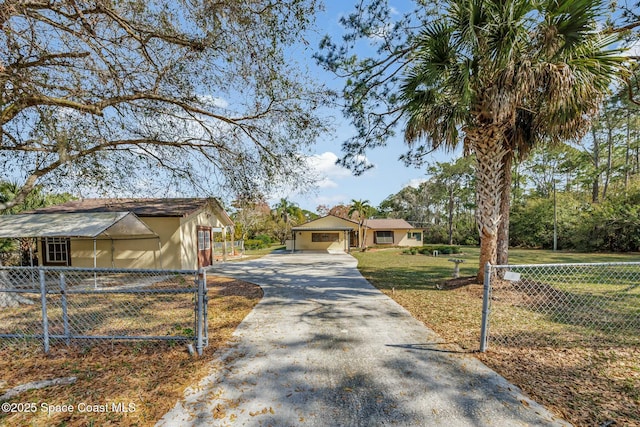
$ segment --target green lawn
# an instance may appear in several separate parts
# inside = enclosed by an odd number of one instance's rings
[[[616,425],[640,425],[640,349],[634,344],[587,346],[579,344],[563,345],[561,340],[576,331],[567,331],[566,326],[518,301],[509,304],[509,308],[497,310],[499,302],[494,300],[496,322],[515,326],[503,330],[507,335],[524,331],[538,339],[491,345],[487,353],[477,355],[482,361],[519,386],[531,396],[576,425],[600,425],[613,420]],[[479,248],[465,247],[462,254],[433,256],[403,254],[401,249],[375,250],[351,253],[358,259],[358,268],[371,283],[395,300],[450,343],[470,352],[475,352],[479,347],[483,287],[474,280],[478,268]],[[640,261],[640,254],[591,254],[514,249],[510,251],[510,264],[544,264],[567,263],[621,262]],[[451,282],[454,263],[447,261],[451,258],[465,259],[460,266],[461,279]],[[547,336],[557,336],[558,342],[544,343]],[[494,298],[507,295],[494,290]]]
[[[351,253],[359,262],[359,268],[365,277],[370,273],[372,282],[381,289],[422,289],[433,287],[451,278],[454,264],[448,260],[452,258],[463,259],[464,263],[460,264],[460,276],[476,276],[479,264],[479,248],[473,247],[462,247],[462,253],[451,255],[441,255],[437,257],[421,255],[404,255],[400,249],[377,250]],[[511,249],[509,263],[514,264],[590,263],[599,262],[623,262],[640,261],[640,254],[601,254],[557,252],[542,250]]]
[[[276,244],[277,245],[272,245],[266,248],[260,249],[254,249],[252,250],[246,249],[242,258],[242,260],[245,260],[259,258],[263,256],[267,255],[276,250],[286,249],[284,245]]]

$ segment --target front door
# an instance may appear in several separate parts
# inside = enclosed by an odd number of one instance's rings
[[[359,247],[358,236],[358,232],[356,231],[352,231],[351,230],[349,240],[350,238],[350,247],[354,248]]]
[[[198,226],[197,229],[198,253],[198,268],[206,267],[212,264],[212,246],[211,242],[212,238],[212,231],[211,227],[202,226]]]

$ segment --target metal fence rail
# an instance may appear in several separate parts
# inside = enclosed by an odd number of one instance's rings
[[[40,343],[48,353],[51,345],[60,343],[95,342],[132,340],[180,341],[194,344],[199,355],[207,344],[207,293],[205,271],[94,269],[34,267],[0,267],[0,347]]]
[[[490,344],[525,347],[580,345],[594,346],[640,345],[640,262],[621,263],[566,264],[486,266],[485,274],[483,316],[480,350],[485,351]]]
[[[235,240],[237,241],[215,242],[213,243],[214,255],[220,257],[218,256],[228,255],[230,256],[244,254],[244,240]]]

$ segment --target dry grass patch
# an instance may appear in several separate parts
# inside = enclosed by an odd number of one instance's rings
[[[69,347],[59,344],[52,347],[49,355],[45,355],[40,348],[32,348],[26,352],[19,348],[0,350],[0,396],[7,390],[24,383],[49,379],[75,376],[78,380],[73,384],[28,391],[8,401],[18,410],[18,403],[36,403],[36,412],[0,413],[0,425],[14,426],[51,425],[81,426],[94,425],[140,426],[153,424],[168,411],[183,394],[185,388],[208,373],[208,366],[216,351],[227,345],[235,328],[257,303],[262,296],[262,290],[258,286],[231,279],[208,277],[209,289],[209,345],[205,350],[202,357],[193,357],[188,354],[184,345],[146,342],[102,344],[89,348]],[[49,415],[43,409],[65,409],[63,405],[74,408],[74,412],[59,412]],[[105,412],[78,412],[82,409],[93,409]],[[120,412],[121,408],[134,409],[129,412]]]
[[[491,345],[487,353],[478,353],[480,337],[480,322],[482,306],[482,286],[476,284],[458,288],[430,291],[409,290],[383,291],[402,305],[416,317],[436,332],[448,343],[453,343],[476,355],[484,363],[521,388],[528,395],[576,426],[640,426],[640,348],[628,346],[593,348],[549,346],[545,347],[511,347]]]

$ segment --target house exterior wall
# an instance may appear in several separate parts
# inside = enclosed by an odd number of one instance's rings
[[[101,238],[96,241],[96,267],[101,268],[110,268],[171,269],[182,269],[182,263],[180,251],[180,219],[171,217],[145,217],[140,219],[148,225],[151,230],[158,234],[162,245],[160,250],[158,238],[132,239],[117,239],[113,240]],[[85,239],[70,238],[70,245],[71,267],[90,268],[94,267],[94,239]],[[38,263],[43,266],[42,239],[38,239]]]
[[[326,251],[333,252],[347,252],[347,243],[345,237],[345,232],[341,230],[337,231],[333,230],[328,230],[326,231],[306,231],[296,232],[295,247],[296,250]],[[312,238],[314,233],[325,234],[338,234],[338,240],[330,242],[314,242]]]
[[[161,268],[158,239],[142,239],[138,240],[96,240],[96,266],[100,268]],[[85,239],[71,239],[71,264],[73,267],[86,268],[90,268],[94,266],[94,247],[93,240]]]
[[[148,225],[151,230],[155,232],[159,236],[162,246],[160,257],[161,263],[163,269],[182,269],[181,243],[180,228],[180,218],[174,217],[141,217],[140,219]],[[151,259],[147,258],[147,267],[142,268],[151,268]]]
[[[302,250],[340,252],[348,251],[348,240],[348,230],[345,237],[345,230],[334,230],[334,228],[341,228],[350,227],[357,231],[357,224],[341,218],[333,216],[326,216],[304,224],[303,227],[315,229],[312,231],[296,231],[295,240],[295,250]],[[313,242],[313,233],[326,234],[338,234],[338,240],[327,242]]]
[[[186,218],[172,217],[143,217],[139,219],[158,235],[161,243],[161,250],[157,238],[149,239],[136,239],[96,240],[96,267],[103,268],[179,269],[193,270],[198,268],[197,251],[197,227],[200,225],[224,229],[224,224],[207,208]],[[70,239],[71,266],[82,268],[92,268],[94,264],[94,239]],[[38,241],[38,263],[43,266],[42,242]]]
[[[205,208],[187,217],[180,219],[180,242],[181,266],[177,268],[186,269],[198,269],[198,257],[197,226],[205,226],[215,228],[223,228],[223,238],[226,240],[225,226],[212,210]]]

